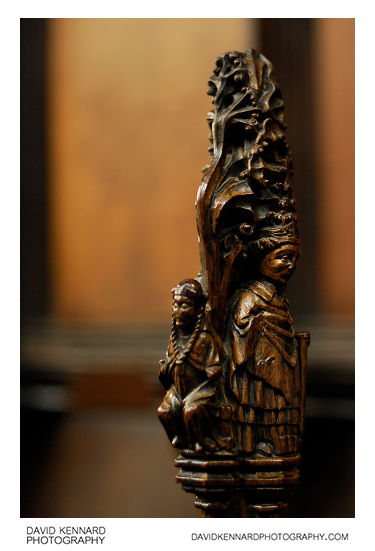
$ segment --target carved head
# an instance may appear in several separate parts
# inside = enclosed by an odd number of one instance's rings
[[[260,263],[259,270],[266,278],[271,280],[275,283],[285,285],[295,270],[297,260],[300,254],[300,248],[298,244],[294,243],[287,243],[266,254]]]
[[[198,316],[201,311],[206,299],[201,286],[197,280],[193,279],[186,279],[175,286],[172,290],[173,301],[172,312],[174,322],[177,327],[187,331],[191,328],[193,328]]]

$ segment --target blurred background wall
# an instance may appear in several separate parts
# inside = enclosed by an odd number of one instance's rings
[[[298,517],[354,516],[354,110],[354,19],[22,19],[21,24],[21,478],[21,515],[33,517],[197,517],[192,498],[174,483],[173,453],[154,414],[162,395],[155,368],[167,345],[170,319],[170,288],[179,280],[197,275],[199,263],[194,203],[202,168],[208,161],[208,128],[205,118],[211,104],[205,88],[217,55],[226,51],[258,48],[274,63],[286,103],[289,140],[295,163],[294,187],[301,217],[303,252],[289,291],[296,327],[311,332],[303,483],[290,512]]]

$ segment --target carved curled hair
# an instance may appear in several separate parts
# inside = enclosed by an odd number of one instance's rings
[[[199,307],[199,311],[193,332],[186,346],[182,349],[180,349],[177,341],[177,334],[174,316],[172,315],[171,339],[172,343],[173,353],[175,360],[183,361],[189,353],[201,329],[202,323],[204,316],[204,305],[206,301],[206,297],[203,292],[202,287],[199,281],[195,279],[185,279],[176,285],[172,290],[172,296],[179,295],[185,297],[193,301],[194,304]]]
[[[172,296],[179,295],[187,297],[191,300],[196,304],[205,304],[206,298],[203,292],[201,284],[195,279],[185,279],[172,288]]]
[[[267,253],[279,248],[283,246],[288,244],[293,245],[300,247],[300,243],[299,239],[295,238],[287,238],[283,239],[271,237],[267,238],[263,238],[249,244],[248,248],[253,254],[258,255],[256,254],[262,255],[262,253]]]
[[[196,340],[201,329],[203,317],[204,317],[204,311],[202,306],[196,321],[194,329],[190,338],[186,346],[181,350],[178,344],[177,340],[176,327],[173,315],[172,318],[171,339],[173,352],[173,356],[175,360],[179,360],[181,362],[188,356],[195,341]]]

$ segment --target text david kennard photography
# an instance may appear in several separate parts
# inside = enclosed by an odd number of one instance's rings
[[[27,526],[27,538],[26,543],[31,544],[104,544],[106,528],[102,526],[59,526],[61,527],[47,526],[42,527],[34,526]]]

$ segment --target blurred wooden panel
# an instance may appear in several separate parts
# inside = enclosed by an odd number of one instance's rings
[[[106,412],[81,412],[64,418],[49,440],[43,460],[43,469],[34,474],[38,483],[35,493],[26,501],[24,493],[23,516],[50,518],[77,517],[99,518],[140,517],[199,517],[199,511],[193,506],[194,498],[174,482],[177,471],[174,465],[175,451],[171,448],[153,408],[140,411]]]
[[[83,373],[73,379],[70,390],[74,407],[80,410],[85,409],[104,408],[108,409],[126,407],[143,407],[151,403],[154,407],[155,411],[163,398],[162,388],[156,390],[145,377],[141,366],[137,372],[135,365],[131,372],[117,373],[110,369],[107,373],[97,373],[89,372]]]
[[[170,316],[170,289],[179,280],[196,275],[199,265],[194,203],[202,168],[208,161],[208,128],[205,118],[211,102],[206,93],[206,83],[217,55],[231,49],[242,50],[256,46],[256,22],[240,19],[59,19],[50,21],[49,89],[50,199],[50,247],[52,274],[52,303],[54,316],[71,321],[116,322],[125,320],[134,324],[165,322]]]
[[[319,206],[318,210],[319,258],[318,272],[320,297],[323,313],[334,315],[354,315],[354,253],[355,239],[354,235],[355,123],[355,95],[354,72],[355,68],[354,19],[323,19],[316,21],[316,55],[314,68],[317,112],[318,112],[316,149],[317,153]]]
[[[45,155],[46,141],[45,94],[47,24],[45,19],[33,18],[20,18],[20,25],[20,212],[20,283],[21,319],[46,314],[48,310],[48,278],[46,254],[46,184]]]

